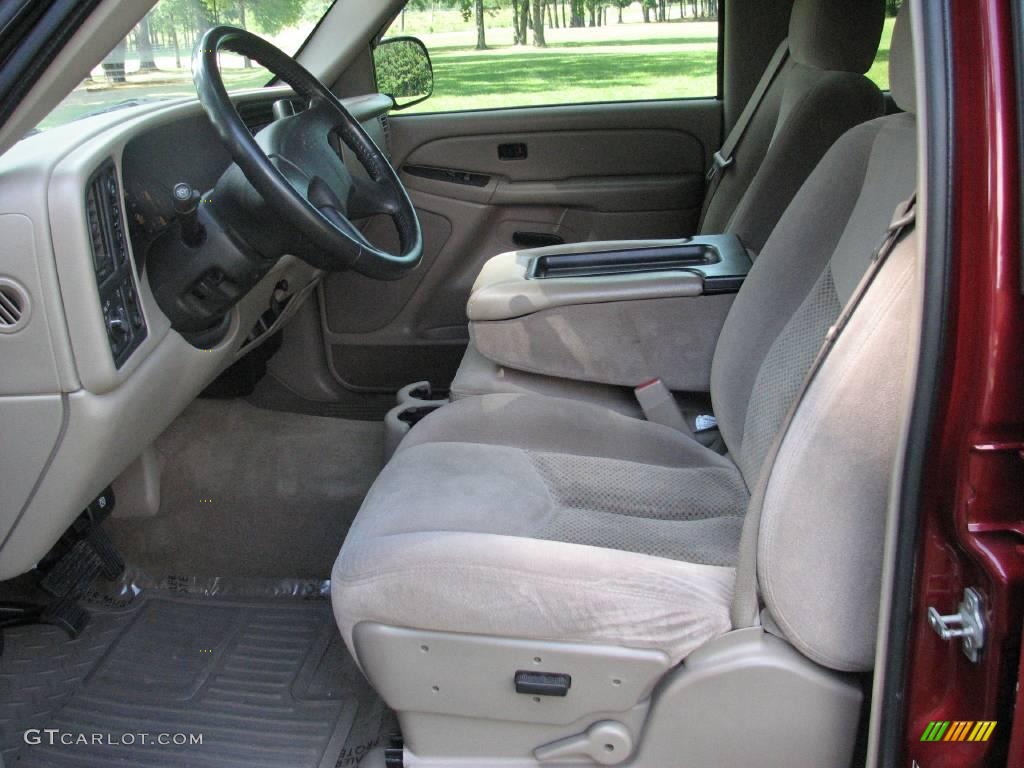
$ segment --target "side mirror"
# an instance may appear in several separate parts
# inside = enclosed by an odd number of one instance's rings
[[[419,39],[412,37],[396,37],[383,40],[375,48],[373,52],[377,86],[379,92],[391,97],[397,111],[422,102],[433,93],[433,72],[429,54],[425,46]]]

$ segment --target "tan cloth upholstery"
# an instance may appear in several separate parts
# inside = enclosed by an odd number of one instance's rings
[[[711,389],[731,456],[719,456],[676,431],[592,405],[537,395],[493,395],[467,398],[437,410],[412,429],[369,493],[337,560],[332,577],[332,600],[339,625],[351,648],[351,629],[361,621],[454,632],[610,644],[662,650],[675,661],[734,624],[729,613],[736,580],[756,577],[776,630],[808,657],[840,671],[865,671],[872,666],[887,499],[913,346],[916,248],[908,240],[884,267],[800,405],[773,466],[766,466],[764,439],[773,440],[827,331],[863,276],[896,207],[916,185],[916,120],[909,113],[877,120],[848,132],[823,160],[787,211],[733,305],[716,353]],[[745,515],[749,488],[765,477],[768,486],[760,517]]]
[[[531,638],[601,643],[663,650],[675,661],[711,637],[728,629],[734,561],[748,495],[739,473],[729,461],[675,431],[576,402],[535,396],[493,395],[459,401],[424,419],[409,435],[371,490],[340,554],[332,575],[335,615],[347,640],[356,622],[368,620],[420,628]]]

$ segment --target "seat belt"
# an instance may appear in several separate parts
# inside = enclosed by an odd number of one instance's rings
[[[898,205],[884,237],[874,254],[868,268],[835,322],[829,329],[821,347],[806,374],[794,400],[786,414],[767,453],[759,479],[753,490],[749,511],[744,521],[731,616],[734,628],[759,625],[760,597],[757,580],[757,543],[762,511],[771,471],[787,432],[804,397],[834,346],[889,256],[905,234],[913,228],[916,216],[916,193]]]
[[[725,170],[733,164],[735,150],[772,83],[788,58],[789,50],[788,38],[782,41],[770,60],[762,76],[736,122],[718,151],[713,154],[711,166],[706,176],[707,189],[701,211],[700,224],[702,225],[707,212],[720,184]]]

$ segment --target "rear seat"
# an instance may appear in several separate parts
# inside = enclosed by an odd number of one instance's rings
[[[735,233],[753,254],[758,253],[798,189],[832,144],[848,129],[884,114],[884,100],[878,88],[864,76],[875,58],[884,20],[884,0],[796,0],[792,9],[788,38],[782,44],[725,144],[735,144],[724,169],[713,164],[699,230],[702,234]],[[641,416],[631,390],[583,381],[572,381],[502,367],[481,355],[471,343],[451,387],[452,399],[488,393],[538,393],[598,404],[631,416]]]

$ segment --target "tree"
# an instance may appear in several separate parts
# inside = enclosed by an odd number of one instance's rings
[[[546,43],[544,31],[544,13],[542,5],[542,0],[532,0],[532,7],[531,14],[533,22],[533,45],[536,47],[546,47]]]
[[[215,14],[211,14],[211,10],[203,0],[190,0],[189,8],[191,21],[197,38],[203,34],[209,29],[215,25]],[[212,4],[216,6],[216,0],[213,0]]]
[[[427,65],[427,59],[415,44],[406,40],[392,40],[375,48],[373,53],[379,91],[395,98],[419,98],[429,94],[432,82],[432,75]]]
[[[260,0],[256,3],[251,0],[202,0],[208,10],[213,13],[214,18],[233,21],[246,28],[253,27],[260,32],[269,35],[273,35],[296,23],[303,17],[304,0]]]
[[[476,50],[487,50],[485,30],[484,7],[483,0],[460,0],[461,11],[464,21],[469,21],[471,16],[475,17],[477,35]]]
[[[511,0],[512,16],[513,42],[514,45],[519,45],[523,42],[520,36],[520,0]]]
[[[135,32],[136,48],[138,52],[140,61],[139,72],[152,72],[157,70],[157,66],[155,60],[150,32],[149,15],[143,17],[137,26]]]
[[[570,27],[584,27],[585,23],[584,13],[585,15],[585,0],[571,0],[571,16]]]
[[[260,0],[256,3],[251,0],[201,0],[215,20],[226,20],[236,24],[245,30],[253,26],[262,33],[272,35],[296,23],[303,17],[304,0]],[[251,60],[245,56],[244,65],[247,69],[252,66]]]
[[[238,17],[240,27],[247,30],[246,9],[244,0],[238,0]],[[248,56],[244,56],[244,61],[243,66],[247,69],[252,68],[252,59]]]
[[[525,45],[527,44],[528,31],[531,26],[530,0],[520,0],[519,13],[519,22],[518,39],[520,44]]]
[[[476,50],[487,50],[485,35],[485,28],[483,0],[475,0],[475,9],[477,36]]]
[[[123,38],[104,59],[102,63],[102,67],[107,78],[114,83],[126,83],[125,70],[125,56],[126,42]]]

